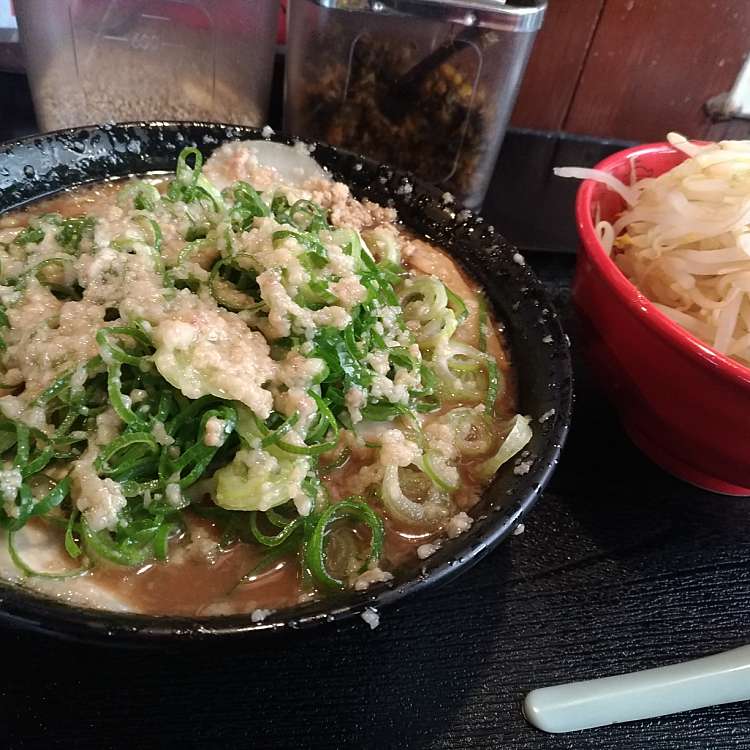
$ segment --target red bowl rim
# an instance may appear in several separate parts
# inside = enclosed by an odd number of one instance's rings
[[[589,179],[583,181],[577,193],[576,202],[576,215],[577,227],[587,256],[608,283],[637,317],[645,316],[656,333],[670,345],[694,356],[703,362],[716,368],[720,373],[734,381],[750,385],[750,368],[723,354],[689,332],[658,309],[622,272],[607,254],[597,236],[591,214],[593,192],[598,183]],[[659,153],[672,153],[676,151],[667,141],[636,146],[616,152],[595,165],[594,169],[611,173],[617,167],[633,159]]]

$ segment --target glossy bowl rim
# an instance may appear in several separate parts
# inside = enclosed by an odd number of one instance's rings
[[[537,466],[523,478],[524,484],[511,501],[501,507],[490,507],[479,520],[487,520],[487,528],[472,541],[468,532],[452,542],[462,545],[450,559],[437,563],[431,557],[421,562],[407,580],[395,585],[376,585],[363,592],[354,592],[357,600],[338,603],[335,599],[325,611],[301,614],[278,621],[252,622],[250,613],[196,617],[167,615],[153,615],[89,608],[67,603],[0,579],[0,620],[10,625],[65,639],[117,646],[185,646],[195,643],[217,642],[250,635],[290,633],[325,623],[337,622],[360,615],[366,610],[390,605],[407,595],[450,580],[471,567],[509,535],[538,499],[556,467],[569,430],[573,400],[573,372],[568,340],[554,306],[542,283],[525,264],[517,264],[525,285],[542,301],[551,314],[542,318],[553,338],[551,346],[563,354],[554,358],[558,372],[568,383],[556,389],[555,401],[556,413]],[[66,138],[90,129],[104,133],[116,129],[140,128],[156,132],[172,128],[222,129],[249,137],[291,144],[301,142],[315,149],[319,146],[391,174],[393,178],[410,182],[417,191],[433,195],[442,193],[411,174],[331,146],[278,133],[266,136],[260,128],[199,121],[164,121],[158,120],[86,125],[31,135],[0,144],[0,150],[33,143],[43,139]],[[487,285],[459,257],[454,261],[483,288]],[[480,215],[470,211],[466,222],[479,229],[485,225]],[[65,187],[75,187],[101,180],[70,181]],[[495,241],[504,242],[508,250],[516,248],[498,234]],[[489,491],[497,480],[497,476],[484,491]],[[451,209],[458,213],[462,206],[452,205]],[[29,201],[20,201],[16,207],[25,206]],[[502,283],[514,285],[520,282],[510,280]],[[57,189],[33,199],[56,193]]]
[[[713,368],[725,378],[744,386],[750,386],[750,366],[745,366],[717,350],[688,331],[663,313],[625,276],[605,250],[596,234],[592,213],[593,191],[602,183],[586,178],[577,191],[575,209],[577,226],[585,255],[596,267],[608,284],[635,317],[647,321],[648,326],[673,348],[695,359],[703,365]],[[610,173],[636,159],[647,165],[649,156],[656,154],[672,154],[679,151],[666,141],[635,146],[615,152],[595,165],[594,169]]]

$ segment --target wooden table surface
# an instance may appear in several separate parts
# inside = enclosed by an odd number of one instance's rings
[[[545,735],[526,724],[519,709],[524,694],[534,687],[660,665],[743,645],[750,627],[750,501],[712,495],[671,478],[645,458],[629,441],[579,359],[569,301],[575,238],[570,212],[575,187],[549,177],[553,163],[591,164],[618,145],[515,131],[506,140],[486,209],[487,218],[521,246],[567,316],[576,358],[577,394],[573,428],[561,464],[547,492],[528,517],[524,534],[512,538],[460,579],[383,611],[380,626],[372,632],[362,621],[276,638],[182,651],[127,651],[69,643],[1,628],[2,677],[0,681],[0,735],[6,748],[262,748],[544,748],[629,748],[690,749],[750,748],[750,702],[567,735]]]

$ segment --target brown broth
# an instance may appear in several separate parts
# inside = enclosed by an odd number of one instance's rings
[[[256,545],[236,543],[223,550],[219,547],[220,535],[215,526],[190,515],[188,522],[189,533],[193,540],[185,545],[173,544],[169,562],[153,562],[135,570],[118,566],[104,565],[98,567],[90,574],[100,585],[133,604],[137,611],[149,614],[197,616],[250,612],[257,609],[275,609],[296,604],[300,597],[298,566],[296,560],[288,558],[279,561],[248,583],[240,582],[258,564],[264,552]]]
[[[192,516],[189,521],[190,534],[200,534],[200,543],[181,547],[174,543],[169,562],[154,562],[135,569],[101,563],[87,575],[93,582],[129,603],[135,611],[147,614],[193,616],[246,613],[264,609],[275,610],[321,597],[318,591],[305,592],[301,589],[298,560],[293,555],[283,558],[248,582],[241,582],[243,577],[257,565],[265,551],[255,545],[236,543],[223,550],[219,548],[220,535],[214,527]],[[384,559],[394,568],[416,560],[416,548],[436,538],[437,532],[408,528],[386,517]]]

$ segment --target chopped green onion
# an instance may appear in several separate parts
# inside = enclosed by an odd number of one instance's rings
[[[85,235],[90,234],[95,224],[95,219],[92,217],[83,217],[81,218],[71,218],[63,220],[57,233],[55,239],[61,246],[71,251],[76,252],[80,249],[80,244]]]
[[[300,416],[299,412],[295,411],[294,413],[285,419],[279,427],[265,435],[261,441],[261,447],[265,448],[273,444],[277,444],[279,440],[293,428],[299,420]]]
[[[352,522],[358,522],[367,526],[370,532],[369,551],[365,562],[360,571],[365,570],[371,564],[379,560],[382,551],[384,536],[384,528],[382,520],[368,504],[355,498],[349,498],[333,504],[321,513],[305,546],[305,563],[314,577],[325,586],[334,589],[344,589],[345,582],[334,577],[329,573],[326,563],[326,548],[327,538],[336,522],[346,519]]]
[[[304,519],[300,517],[288,522],[277,534],[270,536],[261,532],[258,526],[257,511],[250,512],[250,529],[253,536],[256,541],[266,547],[275,547],[283,543],[303,525]]]
[[[147,349],[151,348],[151,342],[148,336],[135,326],[115,326],[98,329],[96,336],[96,340],[105,361],[114,361],[139,367],[145,362],[146,353],[134,354],[129,353],[118,344],[114,343],[110,338],[114,336],[126,336],[135,340],[139,344]]]
[[[489,414],[493,414],[499,390],[499,372],[497,364],[493,357],[488,355],[486,359],[487,378],[488,382],[487,392],[485,400],[485,408]],[[487,299],[481,292],[479,295],[479,347],[481,352],[487,354],[488,322]]]
[[[82,553],[81,548],[74,538],[74,532],[76,528],[76,521],[79,515],[78,509],[74,509],[71,513],[67,522],[64,540],[65,550],[72,559],[77,559]]]
[[[15,531],[8,531],[7,538],[7,543],[9,555],[13,563],[24,576],[56,580],[64,579],[81,576],[90,570],[90,565],[85,566],[70,570],[55,572],[39,571],[32,568],[22,559],[15,545]]]

